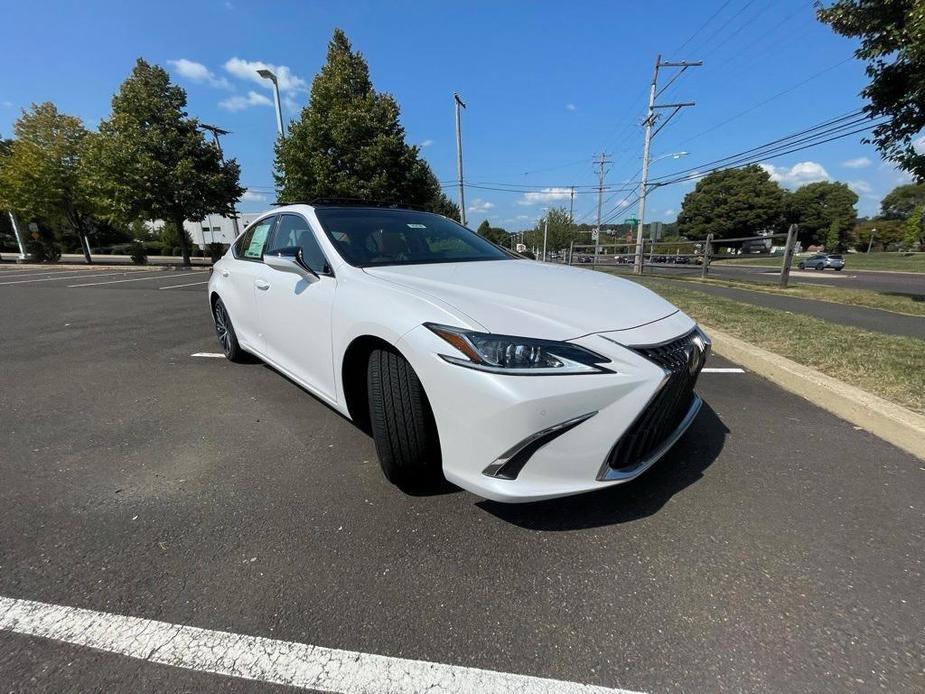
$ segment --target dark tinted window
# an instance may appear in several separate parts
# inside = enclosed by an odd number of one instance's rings
[[[361,267],[372,266],[511,259],[513,256],[457,223],[435,214],[408,210],[365,208],[332,207],[328,208],[316,208],[315,212],[329,238],[345,260],[352,265]]]
[[[243,235],[239,238],[234,247],[234,254],[237,258],[251,260],[262,260],[264,244],[276,218],[274,215],[257,222],[247,229]]]
[[[305,263],[314,271],[319,274],[330,271],[323,253],[307,221],[299,215],[289,214],[282,214],[267,246],[267,253],[280,249],[298,247],[302,249],[302,256]]]

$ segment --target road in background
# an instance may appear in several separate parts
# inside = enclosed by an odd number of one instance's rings
[[[668,456],[635,482],[590,495],[523,506],[502,506],[449,487],[433,495],[409,496],[384,481],[369,437],[270,368],[189,356],[218,350],[202,285],[161,291],[179,273],[161,272],[165,278],[73,288],[61,281],[0,286],[0,413],[5,429],[0,469],[0,595],[336,648],[646,691],[921,691],[924,685],[921,616],[924,463],[750,374],[703,374],[699,388],[707,404],[689,432]],[[5,690],[261,690],[257,684],[157,665],[42,639],[0,632],[0,684]]]

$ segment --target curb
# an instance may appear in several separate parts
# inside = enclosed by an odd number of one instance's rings
[[[925,417],[877,396],[769,351],[755,346],[704,324],[704,329],[710,337],[716,353],[771,381],[780,387],[918,457],[925,461]]]

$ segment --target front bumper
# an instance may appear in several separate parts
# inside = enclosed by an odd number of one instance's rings
[[[527,502],[581,493],[625,482],[641,474],[666,452],[692,421],[701,402],[694,396],[669,435],[630,468],[607,471],[608,461],[616,442],[634,426],[666,382],[666,370],[627,345],[659,345],[691,332],[697,326],[681,312],[639,328],[588,335],[572,341],[609,358],[615,373],[549,376],[516,376],[492,374],[449,364],[438,356],[454,351],[448,344],[422,326],[407,333],[397,345],[420,377],[435,415],[441,446],[444,474],[448,480],[481,496],[503,502]],[[513,477],[493,475],[525,444],[534,447]],[[532,437],[554,431],[537,445]],[[566,423],[565,432],[556,429]]]

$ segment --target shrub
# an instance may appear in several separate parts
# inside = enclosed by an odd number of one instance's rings
[[[131,253],[131,259],[134,264],[139,265],[147,264],[148,260],[146,251],[143,243],[137,242],[133,246]]]
[[[40,262],[54,263],[60,259],[61,253],[60,246],[53,241],[42,239],[37,240],[33,239],[26,241],[26,247],[27,253],[31,255],[35,261]]]

